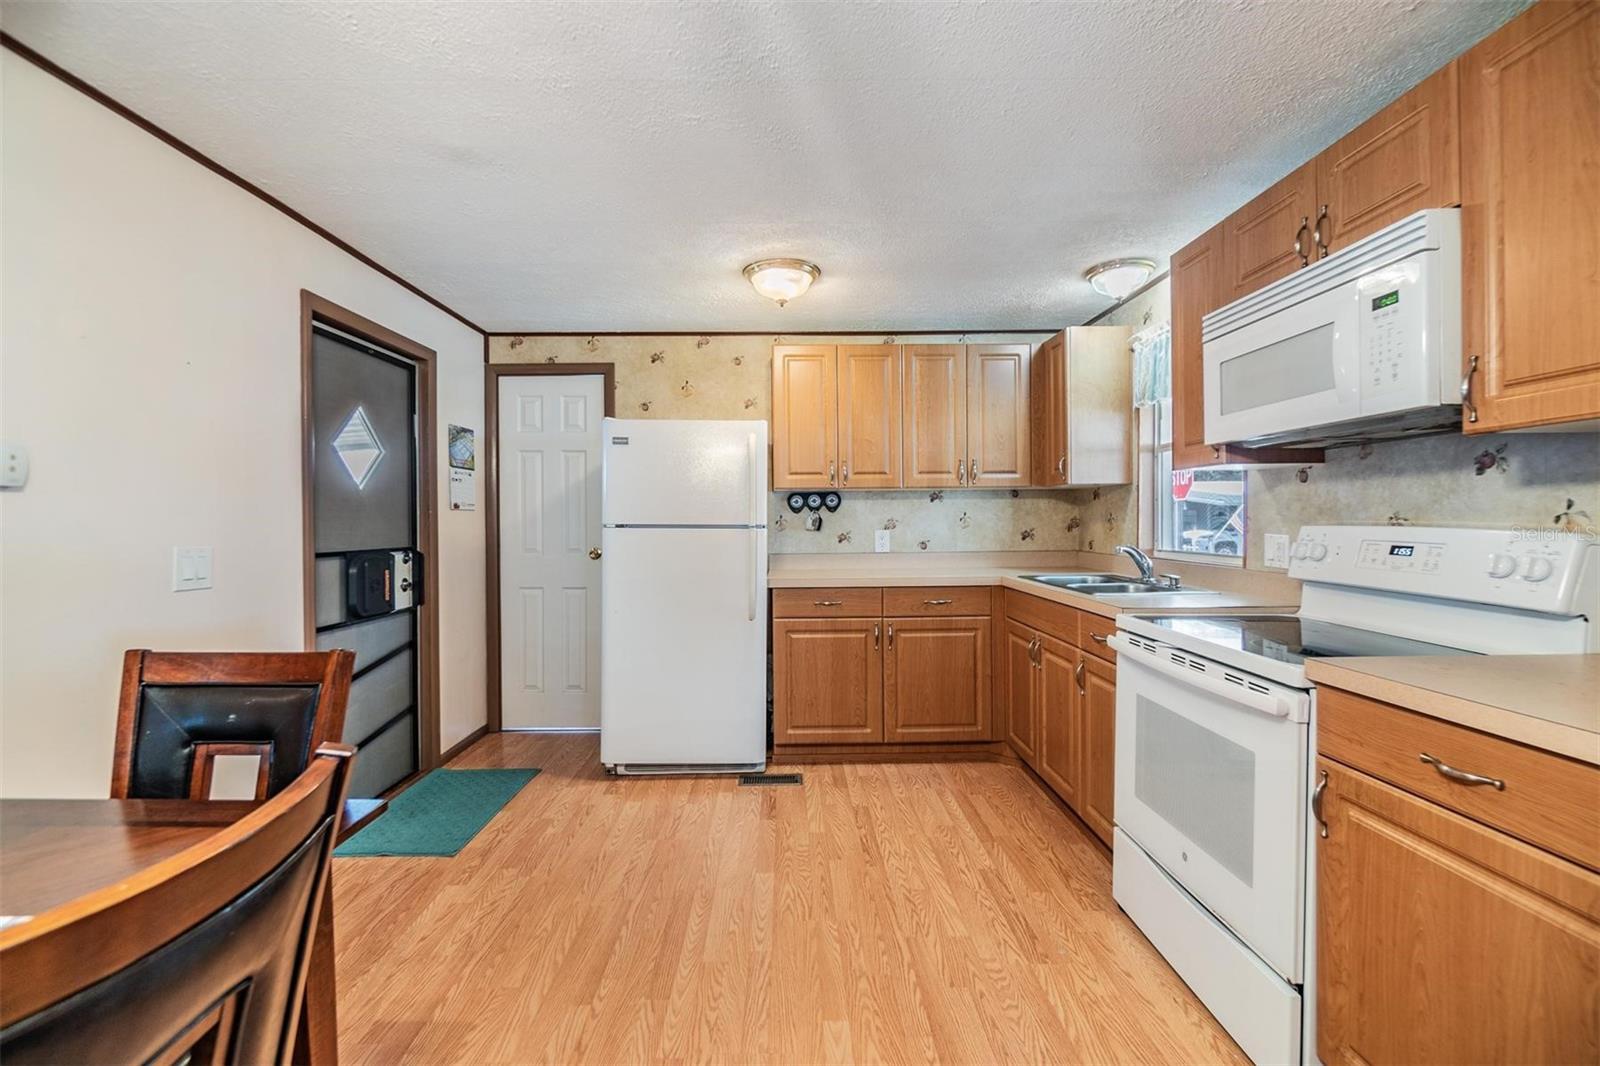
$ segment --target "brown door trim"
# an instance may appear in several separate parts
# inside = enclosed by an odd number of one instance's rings
[[[498,413],[500,380],[505,377],[600,375],[603,380],[604,416],[615,417],[615,369],[612,363],[542,363],[538,364],[485,364],[485,427],[483,452],[485,485],[484,502],[486,544],[487,728],[490,733],[502,731],[500,679],[501,665],[500,582]]]
[[[307,290],[301,290],[301,387],[302,455],[303,633],[306,650],[315,650],[315,594],[313,508],[313,425],[310,384],[314,322],[320,322],[410,358],[417,366],[419,548],[423,557],[424,596],[418,619],[419,659],[419,771],[424,772],[438,766],[440,753],[439,622],[437,478],[436,359],[435,351]]]

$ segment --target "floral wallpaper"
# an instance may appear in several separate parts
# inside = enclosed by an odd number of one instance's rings
[[[1264,533],[1295,535],[1301,525],[1323,523],[1528,525],[1600,531],[1600,434],[1504,434],[1475,437],[1440,435],[1331,450],[1322,465],[1254,469],[1247,485],[1247,566],[1260,569]],[[872,552],[874,530],[891,529],[893,551],[1105,550],[1137,536],[1137,493],[1131,486],[1068,490],[906,490],[846,493],[839,512],[822,515],[821,529],[807,529],[807,513],[789,514],[781,493],[772,497],[770,547],[774,553]],[[610,362],[616,364],[616,406],[619,417],[770,418],[770,357],[774,342],[847,343],[873,339],[856,336],[790,338],[753,334],[732,336],[583,336],[490,338],[492,362]],[[1099,321],[1139,327],[1170,318],[1170,287],[1163,281]],[[1041,334],[917,335],[918,343],[1038,341]]]
[[[531,362],[552,363],[610,362],[616,366],[616,416],[638,418],[769,419],[771,407],[771,348],[777,343],[977,343],[1038,342],[1045,334],[975,333],[905,337],[740,335],[732,336],[499,336],[490,338],[490,361],[497,363]],[[1074,500],[1062,492],[992,490],[846,492],[839,512],[822,514],[821,529],[807,529],[809,513],[790,514],[783,493],[774,493],[769,512],[769,549],[775,553],[872,552],[875,530],[891,529],[893,551],[1073,550],[1079,546],[1083,523]]]

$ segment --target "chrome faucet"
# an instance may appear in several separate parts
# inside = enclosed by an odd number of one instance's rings
[[[1156,580],[1154,563],[1146,553],[1136,546],[1129,544],[1121,544],[1114,547],[1114,552],[1126,555],[1138,568],[1141,581],[1147,584],[1154,584]]]

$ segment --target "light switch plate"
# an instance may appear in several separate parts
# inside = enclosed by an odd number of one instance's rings
[[[24,446],[7,443],[0,443],[0,488],[17,489],[24,487],[28,478],[29,466],[28,452]]]
[[[174,547],[173,552],[173,573],[172,588],[174,592],[208,589],[213,588],[212,571],[212,550],[210,546],[200,547]]]
[[[1268,568],[1288,569],[1290,561],[1290,538],[1284,534],[1265,534],[1264,539],[1264,566]]]
[[[886,553],[891,551],[891,531],[884,529],[875,531],[874,538],[874,551],[878,553]]]

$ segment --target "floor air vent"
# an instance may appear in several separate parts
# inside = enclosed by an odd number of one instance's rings
[[[799,773],[774,773],[770,774],[741,774],[739,780],[740,785],[798,785],[802,783],[804,777]]]

